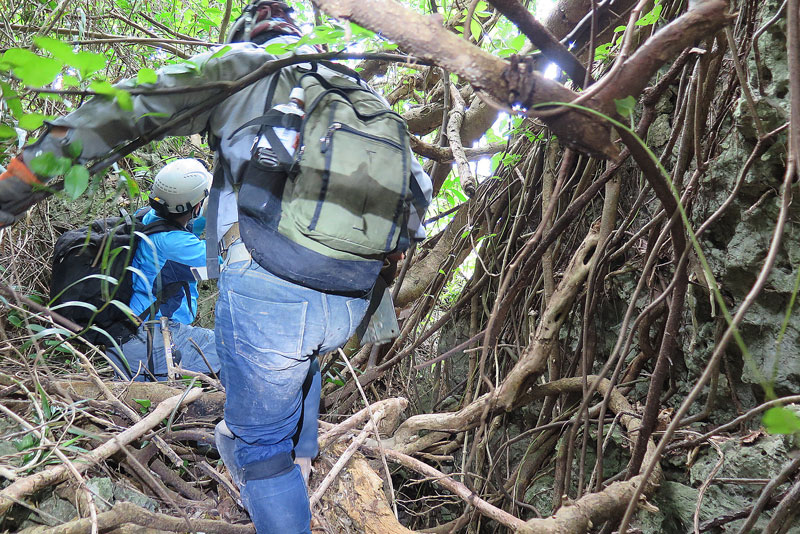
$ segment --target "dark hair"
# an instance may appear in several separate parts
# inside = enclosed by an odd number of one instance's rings
[[[302,33],[291,16],[292,7],[280,0],[255,0],[247,5],[240,16],[232,25],[229,42],[239,42],[248,41],[258,44],[262,44],[277,35],[293,35],[302,36]],[[279,17],[282,21],[276,21]]]

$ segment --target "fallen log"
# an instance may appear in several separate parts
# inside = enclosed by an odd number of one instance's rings
[[[105,383],[115,396],[137,412],[142,407],[133,399],[148,399],[151,403],[151,408],[155,408],[163,402],[181,393],[182,389],[163,382],[129,382],[114,381]],[[186,408],[186,416],[191,419],[215,419],[222,418],[225,398],[224,392],[206,392]],[[88,380],[57,380],[52,382],[42,381],[43,385],[47,391],[57,393],[60,388],[68,392],[76,398],[85,399],[103,399],[103,393],[95,384]]]

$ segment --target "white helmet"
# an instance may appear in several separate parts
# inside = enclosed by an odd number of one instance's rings
[[[208,196],[211,183],[212,176],[201,162],[195,159],[188,158],[175,160],[163,167],[155,177],[150,197],[150,203],[158,212],[176,214],[188,213]]]

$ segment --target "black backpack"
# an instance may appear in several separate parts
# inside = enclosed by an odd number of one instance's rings
[[[95,220],[85,227],[67,231],[58,238],[54,248],[50,289],[50,308],[68,319],[85,328],[91,326],[82,336],[92,344],[110,345],[112,339],[122,342],[135,333],[139,325],[149,313],[151,318],[161,305],[182,287],[188,296],[188,282],[178,282],[169,284],[158,293],[156,303],[138,317],[132,316],[128,306],[133,294],[133,273],[129,268],[143,235],[185,229],[172,222],[160,219],[146,225],[141,221],[147,209],[133,218],[122,209],[121,216]]]

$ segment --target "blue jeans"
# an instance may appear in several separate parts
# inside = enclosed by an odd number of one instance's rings
[[[121,377],[117,372],[118,377],[125,380],[144,381],[152,380],[150,372],[159,380],[166,380],[167,374],[163,335],[159,324],[156,320],[150,326],[142,325],[134,336],[120,347],[130,369],[130,374],[116,349],[108,346],[106,354],[118,369],[124,373]],[[173,348],[173,358],[176,365],[180,364],[182,369],[209,374],[209,365],[216,374],[220,372],[220,364],[216,349],[215,336],[212,330],[170,321],[169,327]],[[147,327],[152,330],[152,370],[148,369],[147,340]],[[192,341],[201,349],[202,355]],[[204,355],[208,365],[203,359]]]
[[[222,366],[222,379],[226,389],[225,422],[235,438],[234,459],[236,465],[227,467],[232,471],[292,450],[303,410],[303,385],[308,376],[312,358],[318,354],[332,351],[346,343],[364,316],[368,303],[366,299],[326,294],[285,281],[267,272],[255,262],[243,261],[226,266],[219,280],[219,296],[216,307],[216,330],[217,350]],[[278,477],[247,481],[242,491],[242,497],[259,534],[309,532],[310,514],[305,486],[299,468]],[[298,444],[298,455],[316,455],[316,413],[303,416],[303,435]],[[317,370],[315,388],[313,384],[306,401],[310,411],[319,404],[319,374]]]

